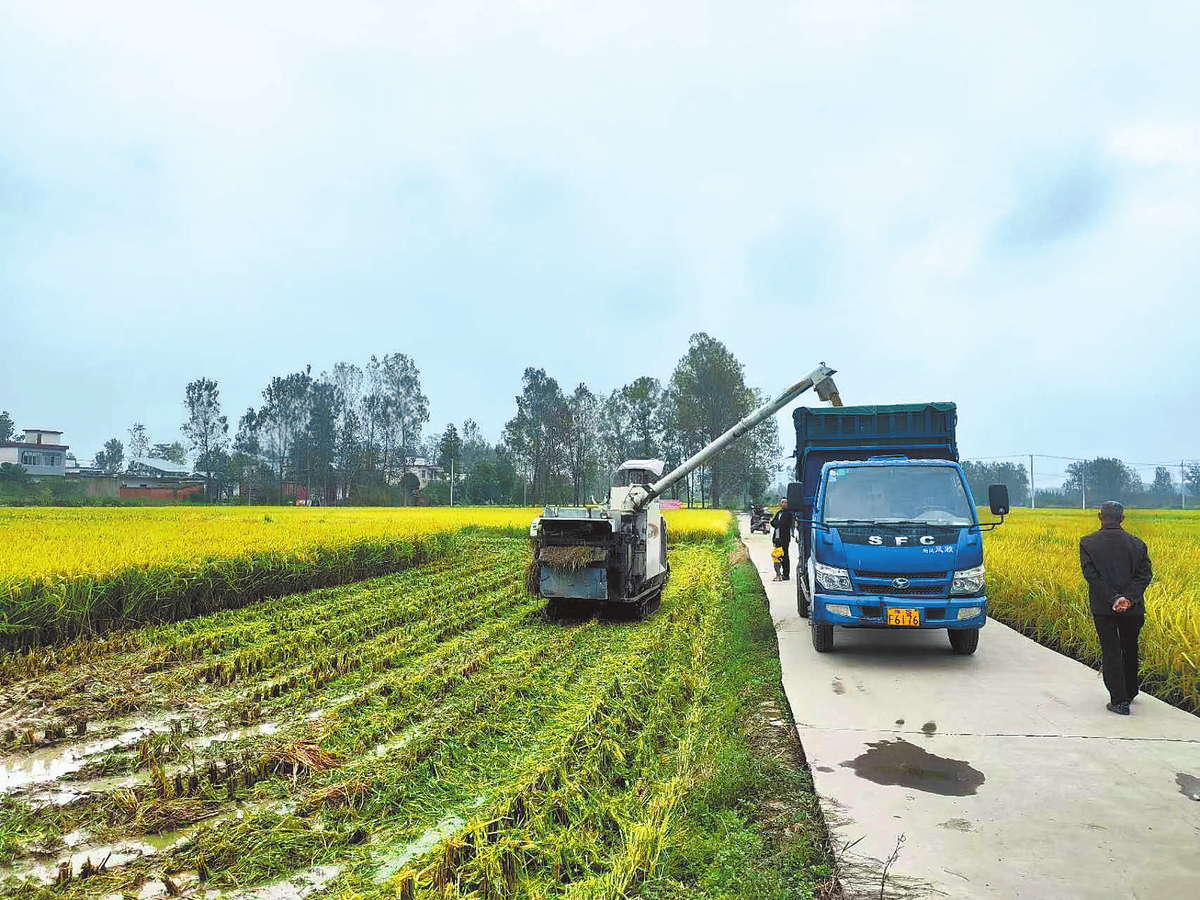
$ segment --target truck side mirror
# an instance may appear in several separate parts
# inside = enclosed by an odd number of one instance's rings
[[[786,497],[787,501],[788,509],[795,513],[799,514],[803,506],[803,484],[800,482],[789,482],[787,489],[787,493]]]
[[[1010,510],[1008,491],[1007,486],[1003,484],[994,484],[989,487],[989,504],[992,515],[996,515],[1003,516],[1008,514]]]

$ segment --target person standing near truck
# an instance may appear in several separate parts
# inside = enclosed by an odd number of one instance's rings
[[[1138,640],[1145,616],[1144,593],[1152,579],[1152,570],[1146,543],[1123,530],[1123,505],[1115,501],[1104,502],[1099,510],[1100,529],[1080,539],[1080,566],[1089,589],[1089,604],[1101,646],[1103,681],[1111,697],[1106,709],[1120,715],[1130,715],[1130,702],[1139,692]]]
[[[789,546],[791,542],[793,522],[793,512],[788,509],[786,498],[780,498],[780,508],[775,514],[771,521],[774,537],[775,546],[780,547],[783,551],[781,560],[782,574],[781,580],[790,580],[790,567]]]

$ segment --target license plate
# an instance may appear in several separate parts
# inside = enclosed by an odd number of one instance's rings
[[[919,609],[911,608],[889,608],[887,611],[887,624],[890,626],[901,626],[920,627],[920,616]]]

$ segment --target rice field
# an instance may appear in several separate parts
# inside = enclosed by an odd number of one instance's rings
[[[0,508],[0,650],[35,646],[147,622],[172,621],[289,593],[349,583],[404,569],[455,550],[463,531],[484,528],[524,535],[538,508],[406,508],[162,507],[158,508]],[[729,519],[721,510],[672,510],[667,513],[672,540],[721,539]]]
[[[403,572],[348,585],[260,600],[251,605],[0,657],[0,859],[10,867],[3,894],[34,896],[40,884],[62,898],[156,898],[217,891],[242,900],[308,896],[358,898],[477,897],[626,897],[651,881],[661,887],[688,875],[683,848],[694,838],[694,817],[743,733],[729,715],[777,690],[778,669],[731,684],[728,676],[754,654],[730,644],[760,635],[757,653],[774,658],[774,633],[761,595],[750,599],[752,622],[733,627],[727,515],[676,516],[677,532],[710,539],[678,542],[672,551],[672,574],[659,611],[646,621],[552,620],[522,585],[528,550],[525,538],[490,530],[456,531],[454,550],[413,564]],[[733,813],[720,821],[721,835],[738,823]],[[789,880],[786,896],[811,896]]]
[[[1014,510],[1005,523],[985,538],[990,614],[1039,641],[1099,668],[1101,653],[1087,601],[1087,588],[1079,569],[1078,538],[1098,528],[1096,510]],[[1191,711],[1200,713],[1200,511],[1128,510],[1124,528],[1147,542],[1155,577],[1146,595],[1146,620],[1141,639],[1142,674],[1145,690]]]

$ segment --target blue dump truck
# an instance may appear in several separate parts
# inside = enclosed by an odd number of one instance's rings
[[[982,532],[996,527],[1009,511],[1007,487],[995,484],[989,488],[989,506],[999,522],[980,522],[969,486],[959,463],[956,436],[957,410],[954,403],[796,408],[793,415],[796,432],[796,481],[788,485],[788,507],[796,513],[799,550],[796,571],[798,613],[810,617],[813,647],[820,653],[833,649],[835,627],[888,629],[947,628],[951,650],[965,655],[975,652],[987,612]]]

